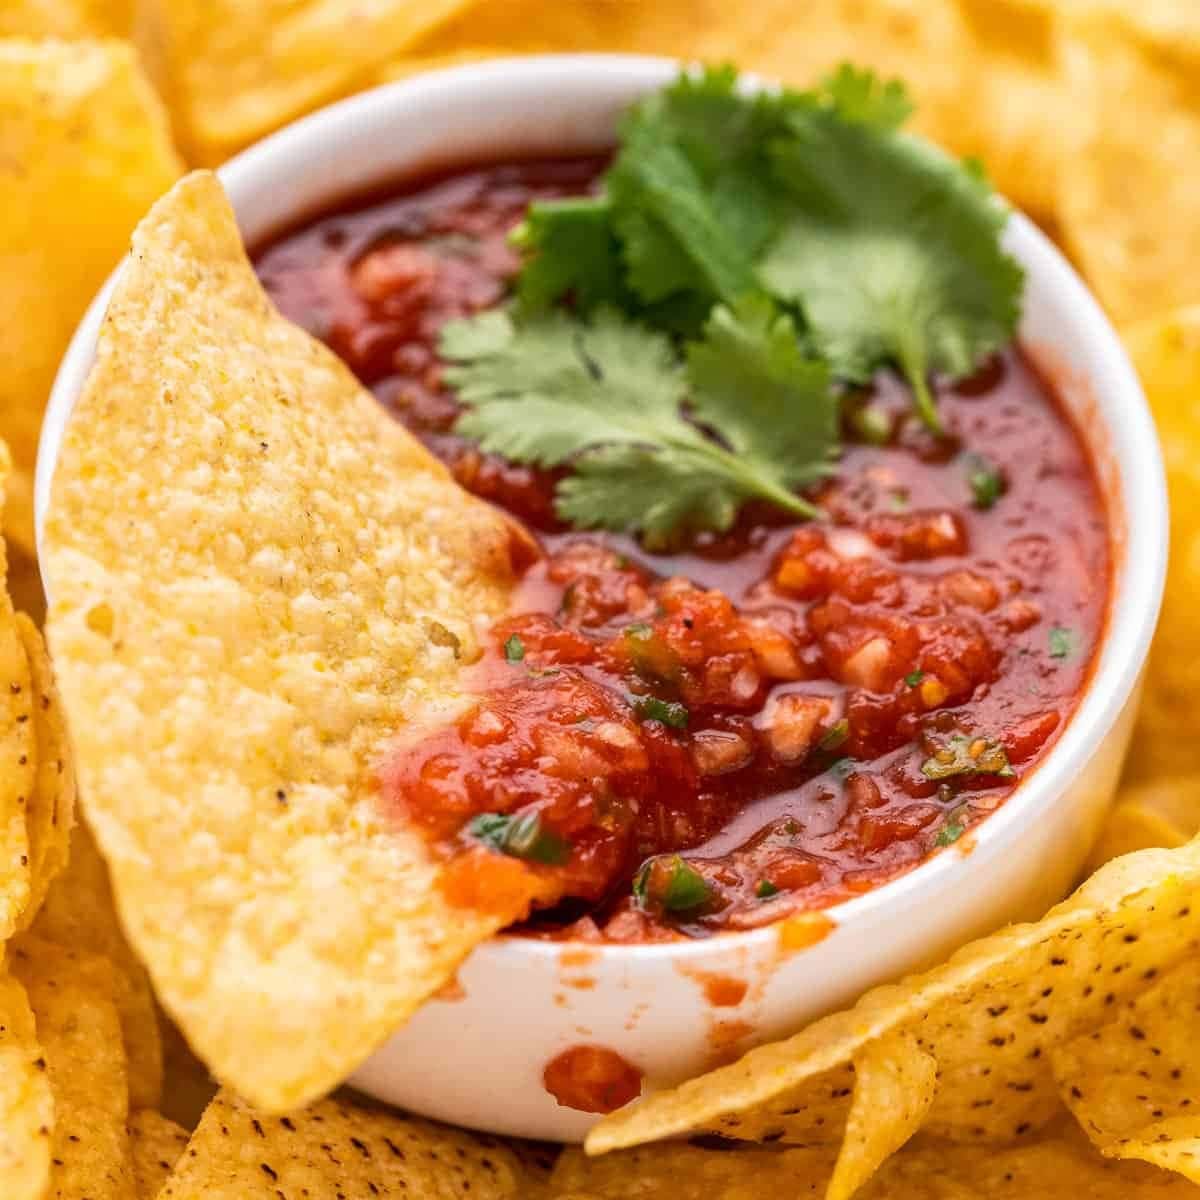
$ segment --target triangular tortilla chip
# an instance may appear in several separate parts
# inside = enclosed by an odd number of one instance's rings
[[[7,1200],[42,1200],[50,1176],[52,1127],[54,1123],[54,1106],[44,1058],[26,992],[20,983],[9,974],[6,966],[0,966],[0,1195]]]
[[[114,999],[118,972],[107,960],[26,936],[10,949],[9,960],[14,975],[27,989],[53,1099],[52,1172],[48,1196],[62,1200],[137,1200],[127,1131],[128,1099],[124,1051]]]
[[[48,632],[76,754],[81,798],[111,870],[118,909],[167,1009],[214,1072],[260,1106],[280,1110],[307,1101],[339,1082],[446,980],[472,946],[522,913],[532,898],[515,891],[490,913],[450,907],[438,886],[440,869],[427,843],[379,803],[376,768],[380,755],[409,723],[462,711],[463,665],[479,655],[479,625],[503,611],[514,580],[512,527],[497,511],[460,490],[443,467],[379,407],[335,356],[273,310],[247,261],[230,207],[215,177],[201,172],[179,183],[140,226],[101,334],[97,361],[63,443],[46,524],[44,568],[52,601]]]
[[[209,1106],[178,1165],[160,1192],[161,1200],[277,1200],[281,1197],[358,1200],[370,1197],[410,1197],[417,1200],[526,1200],[529,1178],[519,1158],[497,1141],[448,1127],[330,1100],[279,1118],[257,1112],[228,1093],[221,1093]]]

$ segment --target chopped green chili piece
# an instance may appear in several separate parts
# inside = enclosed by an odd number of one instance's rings
[[[940,780],[958,776],[994,775],[1006,778],[1012,777],[1014,773],[1002,744],[992,737],[954,735],[941,745],[922,764],[921,771],[930,780]]]
[[[847,719],[843,718],[830,727],[820,740],[817,747],[821,750],[828,752],[834,751],[844,744],[849,735],[849,723]]]
[[[915,688],[921,683],[924,678],[924,672],[920,670],[916,670],[904,676],[904,681],[908,687]]]
[[[624,632],[625,636],[638,641],[644,641],[649,639],[653,634],[653,629],[650,624],[643,622],[635,622],[625,627]]]
[[[993,507],[1006,490],[1005,481],[1000,471],[985,457],[976,453],[965,454],[963,461],[975,508],[985,511]]]
[[[469,835],[495,850],[513,857],[549,865],[561,865],[569,857],[569,845],[563,839],[543,828],[539,813],[518,814],[482,813],[473,818],[467,827]]]
[[[761,879],[757,885],[755,892],[756,897],[760,899],[768,899],[778,894],[780,889],[766,879]]]
[[[1066,627],[1052,627],[1049,632],[1049,650],[1050,656],[1056,659],[1065,660],[1072,658],[1077,650],[1077,636],[1074,630]]]
[[[656,697],[632,694],[630,701],[638,718],[643,721],[653,720],[677,729],[685,729],[689,725],[690,713],[686,706],[678,702],[662,700]]]
[[[651,904],[659,904],[670,912],[685,912],[698,907],[708,901],[711,895],[711,888],[703,876],[678,855],[652,857],[643,864],[633,882],[632,892],[640,907],[645,908]]]
[[[939,831],[935,840],[935,845],[939,847],[949,846],[958,840],[965,831],[965,826],[962,822],[958,813],[954,813],[949,815]]]
[[[525,656],[525,648],[522,639],[517,635],[513,633],[504,643],[504,651],[506,660],[510,663],[517,663],[523,660]]]

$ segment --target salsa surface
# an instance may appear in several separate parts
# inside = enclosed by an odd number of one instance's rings
[[[508,463],[453,435],[458,406],[442,384],[436,341],[443,322],[502,303],[521,262],[507,238],[531,201],[588,192],[605,165],[599,158],[510,164],[453,172],[313,221],[262,250],[256,270],[282,312],[333,347],[391,412],[448,465],[462,485],[523,520],[542,547],[472,674],[479,701],[455,723],[399,746],[383,772],[384,800],[422,827],[447,856],[446,887],[457,902],[484,907],[516,869],[538,873],[548,900],[522,931],[588,940],[643,941],[751,928],[865,892],[956,841],[1002,803],[1060,734],[1078,700],[1103,629],[1109,593],[1109,542],[1102,501],[1087,450],[1057,401],[1017,349],[997,357],[968,382],[937,389],[946,437],[933,436],[914,415],[907,387],[888,373],[846,401],[845,449],[835,477],[813,494],[828,519],[800,524],[769,508],[748,508],[728,535],[704,535],[671,553],[652,553],[630,538],[566,530],[553,515],[554,474]]]

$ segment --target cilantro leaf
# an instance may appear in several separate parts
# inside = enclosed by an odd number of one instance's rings
[[[745,457],[773,464],[777,476],[790,487],[808,486],[833,472],[832,457],[837,448],[839,407],[826,365],[803,357],[792,318],[778,313],[767,298],[750,296],[733,309],[717,306],[706,326],[704,340],[692,343],[687,349],[687,372],[691,387],[692,412],[700,421],[719,430],[731,449]]]
[[[836,105],[791,114],[789,135],[774,146],[776,176],[790,189],[794,215],[761,264],[759,272],[771,291],[801,307],[817,348],[838,375],[855,382],[867,382],[876,367],[897,362],[911,384],[918,413],[931,429],[941,429],[928,379],[932,371],[962,378],[986,356],[1012,340],[1019,314],[1023,271],[999,246],[1007,212],[978,169],[955,162],[930,145],[877,124],[847,119]]]
[[[789,201],[772,177],[769,149],[773,139],[786,131],[789,114],[814,104],[812,95],[786,90],[748,95],[738,88],[737,71],[727,66],[683,73],[672,85],[643,99],[630,112],[621,125],[622,147],[607,178],[615,228],[620,238],[630,286],[646,303],[657,303],[670,296],[691,296],[690,310],[707,309],[716,300],[732,302],[748,292],[762,289],[754,273],[754,262],[783,223]]]
[[[579,310],[588,310],[600,303],[622,304],[624,295],[620,254],[611,219],[611,208],[606,198],[588,196],[536,202],[530,206],[523,221],[516,227],[509,238],[527,257],[517,283],[517,299],[525,310],[545,309],[569,293]]]
[[[643,531],[651,540],[664,540],[682,530],[728,529],[742,503],[752,498],[766,499],[802,517],[817,511],[791,489],[825,474],[834,445],[824,414],[832,402],[820,389],[824,373],[782,343],[791,325],[764,306],[743,310],[756,321],[742,327],[736,314],[715,315],[712,333],[742,359],[720,370],[703,351],[695,351],[685,371],[669,338],[603,308],[587,323],[559,310],[539,315],[519,324],[496,312],[445,326],[440,350],[453,363],[444,374],[465,407],[455,431],[512,460],[550,467],[570,464],[574,472],[559,484],[557,506],[560,516],[580,527]],[[696,412],[723,441],[718,441],[686,417],[683,406],[689,396]],[[748,389],[740,411],[733,390],[740,384]]]
[[[872,126],[884,130],[898,130],[912,114],[913,106],[904,83],[896,79],[884,81],[871,70],[857,68],[848,63],[841,63],[834,73],[824,79],[818,88],[816,96],[818,104],[832,108],[844,120]]]

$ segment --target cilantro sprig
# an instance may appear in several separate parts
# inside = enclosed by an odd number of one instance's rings
[[[1000,245],[1007,212],[975,166],[957,162],[901,129],[912,108],[903,85],[844,65],[814,90],[747,93],[729,66],[688,73],[633,106],[620,125],[620,147],[597,195],[534,204],[512,237],[524,258],[511,315],[488,313],[446,328],[442,353],[456,365],[446,374],[466,408],[457,430],[516,461],[569,469],[556,494],[559,515],[577,526],[637,531],[658,542],[703,529],[726,530],[749,500],[766,500],[801,518],[817,514],[800,493],[827,475],[838,450],[838,383],[863,384],[880,368],[896,367],[906,376],[921,420],[940,433],[932,378],[961,378],[1012,338],[1018,318],[1023,273]]]
[[[560,516],[578,527],[641,531],[651,543],[665,541],[682,530],[728,529],[744,501],[761,498],[801,517],[814,516],[816,508],[793,490],[829,474],[836,445],[837,406],[824,365],[802,357],[792,321],[764,300],[750,299],[736,310],[717,307],[701,340],[690,345],[682,362],[669,337],[603,307],[587,323],[557,309],[515,324],[508,314],[496,311],[443,328],[441,351],[453,365],[445,373],[466,408],[457,431],[510,460],[554,468],[569,463],[574,471],[558,484],[556,507]]]

